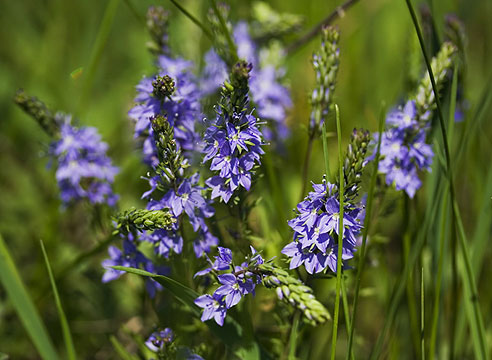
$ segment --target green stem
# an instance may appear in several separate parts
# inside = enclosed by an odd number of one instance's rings
[[[349,337],[351,332],[352,326],[350,316],[348,300],[346,286],[344,277],[342,277],[341,283],[342,295],[342,299],[344,314],[346,324],[347,338]],[[346,353],[350,356],[350,359],[354,360],[355,358],[353,351],[350,351]]]
[[[429,58],[426,51],[422,35],[415,12],[410,0],[405,0],[411,16],[419,41],[425,61],[435,97],[436,104],[444,146],[448,181],[449,181],[449,189],[452,208],[453,222],[458,225],[458,229],[460,234],[459,239],[463,252],[465,264],[465,279],[468,283],[471,291],[470,298],[466,299],[472,302],[474,313],[474,319],[479,333],[480,351],[476,356],[484,359],[488,359],[488,353],[487,351],[482,317],[478,302],[478,293],[471,265],[466,237],[462,223],[459,209],[454,190],[454,184],[449,147],[443,115],[438,92]]]
[[[436,187],[434,190],[435,197],[432,199],[431,208],[426,211],[424,219],[424,223],[419,232],[410,252],[408,261],[405,265],[404,269],[401,275],[395,285],[388,308],[389,308],[384,323],[383,328],[380,332],[377,340],[370,357],[371,360],[379,359],[383,343],[395,317],[402,296],[410,273],[416,263],[425,242],[426,236],[431,223],[436,215],[438,206],[442,195],[443,187],[436,183]]]
[[[89,63],[87,67],[87,71],[85,75],[85,79],[83,85],[82,92],[79,104],[79,111],[84,108],[85,105],[93,84],[94,79],[98,64],[100,60],[105,46],[107,42],[120,0],[109,0],[104,13],[104,15],[96,38],[94,47],[92,51]]]
[[[344,226],[343,222],[344,208],[344,198],[343,200],[344,189],[343,157],[341,139],[341,126],[340,122],[339,109],[337,104],[335,104],[336,121],[337,129],[338,145],[339,167],[339,174],[340,182],[338,192],[339,190],[339,215],[338,244],[337,267],[336,294],[332,337],[331,360],[334,360],[336,355],[336,349],[340,300],[340,294],[342,270],[343,240]]]
[[[328,152],[327,140],[326,125],[326,121],[327,120],[323,121],[322,130],[323,154],[324,154],[325,166],[327,181],[329,180],[330,176],[330,170]]]
[[[222,28],[222,30],[225,36],[229,47],[229,51],[234,63],[238,61],[237,49],[231,34],[228,27],[227,26],[226,22],[218,8],[215,0],[211,0],[212,8],[214,12],[217,17]]]
[[[352,350],[356,316],[360,289],[362,271],[365,265],[365,261],[367,238],[371,222],[371,218],[377,177],[380,154],[381,140],[384,127],[386,107],[383,105],[380,113],[378,129],[379,134],[374,163],[373,171],[371,175],[370,185],[368,193],[366,211],[366,215],[364,221],[364,225],[362,233],[362,243],[359,252],[359,260],[358,262],[354,296],[351,323],[351,330],[348,341],[347,359]]]
[[[296,355],[295,357],[296,350],[298,331],[299,324],[301,313],[299,310],[296,310],[294,316],[289,339],[289,347],[288,360],[296,360]]]
[[[442,279],[445,244],[445,234],[447,215],[448,202],[448,198],[447,194],[445,194],[443,202],[441,218],[441,227],[440,236],[439,255],[438,266],[436,283],[434,293],[434,300],[432,320],[431,327],[431,332],[429,350],[429,356],[430,360],[434,360],[435,351],[435,347],[437,335],[437,329],[439,314],[440,294],[442,283]]]
[[[212,41],[214,40],[214,37],[208,28],[193,15],[189,12],[183,7],[182,7],[180,3],[175,0],[168,0],[174,5],[187,17],[202,30],[205,35]]]
[[[49,261],[48,256],[46,251],[42,240],[40,240],[40,244],[44,258],[52,288],[53,293],[60,320],[64,340],[68,359],[72,360],[76,360],[76,355],[72,337],[67,319],[63,309],[53,274]]]
[[[419,321],[417,315],[417,308],[416,301],[414,297],[414,284],[413,271],[411,271],[408,276],[408,280],[406,284],[406,289],[407,301],[410,323],[410,327],[413,346],[414,346],[415,354],[419,354],[420,346]],[[408,195],[404,193],[404,219],[403,260],[404,265],[408,261],[408,257],[410,249],[410,234],[409,223],[410,211],[409,207],[410,203]]]
[[[304,198],[308,180],[308,173],[311,154],[314,140],[314,133],[310,133],[308,140],[307,149],[305,155],[302,174],[302,183],[300,195],[300,200],[301,202]]]
[[[316,36],[321,29],[325,26],[327,26],[337,19],[342,17],[345,15],[345,11],[349,9],[349,8],[360,0],[347,0],[346,2],[339,6],[323,20],[312,28],[311,30],[300,38],[296,40],[286,48],[286,53],[290,54],[294,53],[301,48]]]
[[[424,329],[425,331],[425,299],[424,272],[424,267],[422,267],[421,270],[421,320],[421,360],[425,360],[425,334]]]

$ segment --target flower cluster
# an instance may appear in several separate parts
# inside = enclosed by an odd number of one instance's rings
[[[96,128],[90,127],[84,127],[78,128],[71,125],[68,115],[60,128],[60,139],[52,143],[50,152],[57,160],[56,178],[61,191],[60,195],[64,204],[69,204],[70,202],[86,198],[92,203],[106,203],[111,206],[115,206],[118,198],[112,190],[112,185],[115,176],[118,172],[118,168],[114,167],[111,160],[106,154],[108,147],[106,143],[102,142]]]
[[[233,265],[232,250],[218,246],[219,255],[215,257],[215,260],[210,267],[197,273],[195,276],[201,276],[212,272],[217,275],[217,279],[220,285],[214,292],[213,295],[202,295],[195,300],[195,304],[204,309],[200,320],[205,321],[213,318],[221,327],[223,325],[227,310],[238,304],[242,297],[246,295],[254,292],[256,285],[261,282],[261,277],[251,271],[264,262],[260,254],[251,247],[252,255],[244,262],[240,265]]]
[[[102,265],[106,270],[101,281],[104,283],[115,280],[125,273],[124,271],[116,270],[111,267],[116,266],[121,266],[133,268],[140,268],[150,272],[162,275],[169,275],[169,268],[162,266],[155,266],[152,261],[137,249],[138,244],[134,233],[130,233],[126,235],[120,234],[121,238],[123,239],[122,250],[115,246],[109,246],[108,251],[110,258],[103,261]],[[157,291],[162,290],[162,286],[159,283],[152,279],[146,279],[146,289],[150,297],[154,297]]]
[[[429,128],[433,110],[435,106],[435,100],[429,76],[427,73],[422,80],[413,99],[408,100],[404,107],[395,109],[389,113],[386,119],[386,129],[381,138],[381,160],[377,171],[386,175],[386,184],[395,186],[396,190],[404,190],[412,199],[422,184],[418,176],[418,170],[425,170],[430,171],[433,155],[432,146],[426,143],[426,136]],[[437,86],[442,87],[448,70],[451,66],[451,60],[456,48],[451,43],[444,43],[440,51],[432,61],[431,65],[434,73]]]
[[[198,184],[200,174],[196,173],[189,175],[185,173],[189,162],[183,157],[181,149],[177,146],[177,142],[174,137],[175,133],[166,118],[162,116],[157,116],[151,120],[159,161],[156,170],[157,175],[148,180],[152,188],[143,195],[150,199],[146,209],[153,210],[169,209],[175,221],[170,229],[159,229],[151,233],[146,233],[140,239],[154,244],[156,253],[160,256],[167,258],[171,252],[181,253],[183,246],[183,240],[180,229],[184,224],[186,218],[194,231],[198,235],[193,244],[195,254],[198,258],[218,244],[218,239],[211,234],[204,219],[214,215],[214,209],[210,206],[211,201],[204,198],[201,191],[206,190]],[[155,196],[155,189],[164,195],[160,198]]]
[[[366,163],[365,159],[369,138],[369,132],[362,130],[354,130],[347,152],[343,168],[344,179],[338,179],[338,183],[343,180],[345,185],[344,197],[343,234],[340,234],[340,209],[338,185],[329,183],[325,178],[321,184],[313,184],[313,191],[309,193],[307,197],[297,205],[297,216],[288,222],[294,233],[294,241],[283,248],[282,253],[291,258],[290,263],[291,269],[304,265],[307,272],[311,274],[320,272],[328,268],[336,273],[339,247],[342,243],[342,261],[352,258],[362,226],[365,213],[363,203],[357,200],[359,189],[361,174]]]
[[[148,338],[145,342],[146,347],[157,355],[159,360],[164,359],[176,359],[179,353],[179,359],[190,360],[204,360],[201,356],[195,354],[189,349],[185,347],[177,347],[175,343],[175,336],[173,331],[169,328],[164,328],[166,329],[154,331]]]
[[[324,27],[322,30],[322,44],[319,51],[313,55],[312,63],[316,74],[316,87],[313,91],[311,98],[312,109],[309,128],[311,136],[315,134],[319,134],[321,127],[326,119],[333,103],[333,98],[339,65],[339,50],[338,45],[339,37],[339,33],[334,27]]]
[[[258,119],[248,112],[248,82],[251,65],[241,61],[234,66],[230,76],[230,81],[225,82],[222,91],[222,96],[215,119],[205,132],[204,162],[211,160],[210,169],[218,174],[205,181],[212,190],[212,199],[219,197],[227,203],[236,189],[241,186],[249,192],[251,185],[253,168],[260,163],[260,157],[264,152],[261,147],[262,143],[262,135],[258,127]]]
[[[250,75],[250,83],[251,97],[260,118],[266,121],[269,126],[263,131],[266,140],[284,139],[288,136],[289,132],[285,122],[288,109],[292,106],[289,89],[281,83],[284,76],[284,70],[275,64],[272,58],[281,59],[284,55],[283,49],[273,46],[269,48],[265,47],[259,50],[249,34],[248,24],[240,21],[234,28],[233,36],[237,47],[238,57],[245,60],[253,65]],[[206,95],[216,92],[227,78],[228,68],[226,64],[212,48],[205,55],[205,65],[200,82],[202,92]]]
[[[304,264],[307,272],[311,274],[320,272],[328,268],[335,273],[337,268],[339,238],[339,208],[338,192],[335,185],[323,180],[323,184],[313,184],[313,190],[297,207],[298,212],[296,217],[288,222],[294,233],[294,241],[285,246],[282,253],[291,258],[290,269],[296,268]],[[343,227],[344,225],[342,260],[347,260],[353,257],[358,236],[362,228],[363,207],[359,204],[355,206],[349,203],[344,206]]]
[[[424,169],[429,170],[432,163],[433,153],[431,145],[425,143],[427,127],[421,127],[417,119],[416,107],[414,101],[408,101],[403,108],[393,110],[387,117],[386,122],[389,126],[382,136],[380,154],[381,152],[381,159],[378,167],[378,171],[386,175],[386,182],[388,186],[394,184],[397,190],[403,190],[412,198],[415,194],[416,190],[421,186],[421,182],[416,171]]]
[[[117,195],[113,192],[112,185],[115,176],[118,172],[118,168],[112,165],[112,161],[106,154],[108,146],[101,138],[95,127],[78,127],[71,125],[71,116],[60,113],[55,114],[41,101],[35,97],[28,96],[22,89],[16,92],[14,100],[24,111],[35,119],[43,129],[53,140],[50,146],[50,153],[57,162],[56,178],[60,189],[60,196],[64,205],[68,205],[72,202],[87,199],[93,204],[106,203],[111,206],[115,206],[118,199]]]
[[[304,315],[306,320],[313,324],[319,324],[330,318],[329,314],[322,304],[316,300],[312,293],[312,289],[303,284],[300,280],[291,276],[284,270],[273,265],[271,261],[264,261],[260,254],[251,246],[251,254],[239,265],[233,264],[233,255],[230,249],[219,247],[218,253],[213,262],[209,259],[210,267],[199,272],[194,276],[201,276],[211,273],[215,276],[219,286],[212,295],[208,294],[199,296],[194,303],[203,309],[201,320],[206,321],[213,318],[217,323],[222,326],[228,310],[239,303],[243,296],[252,293],[254,296],[256,286],[261,284],[270,289],[275,289],[279,299],[300,310]]]
[[[175,137],[179,148],[183,150],[187,157],[191,157],[199,142],[199,136],[195,128],[196,120],[202,117],[200,103],[200,92],[197,85],[197,78],[192,74],[193,63],[181,58],[175,58],[169,55],[166,39],[166,31],[156,31],[157,27],[166,25],[166,21],[156,21],[165,16],[160,11],[157,17],[155,9],[149,12],[149,21],[151,33],[155,38],[154,43],[160,38],[161,54],[157,59],[158,73],[152,77],[144,77],[137,87],[136,105],[129,112],[129,117],[135,121],[135,138],[143,138],[143,148],[144,160],[147,164],[155,166],[159,163],[153,138],[153,131],[149,119],[154,116],[166,114],[170,124],[174,129]],[[170,87],[170,82],[174,83]],[[172,87],[173,91],[169,91]]]

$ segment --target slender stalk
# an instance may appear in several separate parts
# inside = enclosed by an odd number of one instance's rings
[[[291,43],[286,49],[287,54],[291,54],[294,53],[301,48],[316,36],[319,31],[325,26],[329,25],[337,19],[343,17],[345,13],[352,5],[356,4],[359,0],[347,0],[346,2],[339,6],[323,20],[316,25],[307,33],[300,38]]]
[[[79,104],[79,111],[84,108],[88,97],[92,87],[97,67],[102,55],[105,46],[107,42],[120,0],[110,0],[107,5],[98,32],[86,72]]]
[[[384,127],[385,117],[385,105],[382,105],[380,115],[378,129],[379,134],[374,163],[373,171],[371,175],[370,185],[368,193],[366,211],[366,215],[364,221],[364,225],[362,233],[362,243],[359,252],[359,258],[356,278],[351,321],[351,331],[348,340],[347,360],[349,359],[348,357],[352,350],[356,315],[360,289],[362,271],[365,265],[365,261],[367,238],[371,222],[371,218],[374,198],[378,168],[380,157],[381,140]]]
[[[421,270],[421,320],[421,356],[422,360],[425,360],[425,332],[424,334],[425,326],[425,300],[424,273],[424,267],[422,267]]]
[[[213,41],[214,37],[208,28],[199,20],[193,15],[184,8],[178,1],[174,0],[168,0],[174,5],[187,17],[202,30],[205,35],[209,38],[209,40]]]
[[[458,204],[455,196],[453,178],[448,140],[441,106],[439,96],[432,69],[429,58],[426,51],[422,35],[415,12],[410,0],[405,0],[408,8],[418,37],[429,75],[435,97],[436,104],[444,146],[445,154],[447,175],[449,183],[449,189],[452,206],[452,213],[454,222],[458,225],[460,246],[462,247],[465,264],[465,280],[469,283],[471,292],[469,300],[473,303],[474,319],[477,326],[479,334],[480,350],[481,354],[476,353],[476,356],[484,359],[488,359],[488,354],[486,344],[482,317],[478,302],[478,293],[471,265],[468,247],[466,240],[466,235],[461,220]]]
[[[298,330],[301,313],[298,309],[295,313],[294,315],[293,322],[289,339],[289,347],[288,360],[296,360],[296,355],[295,357],[297,342]]]
[[[404,268],[403,271],[395,285],[388,309],[383,328],[380,332],[377,340],[370,357],[371,360],[379,359],[383,343],[390,328],[393,322],[405,288],[409,273],[416,263],[424,245],[427,233],[431,223],[436,216],[438,205],[439,205],[443,190],[443,186],[437,183],[434,192],[435,196],[431,204],[431,208],[427,210],[424,219],[424,223],[419,232],[411,250],[409,255],[409,259]]]
[[[314,140],[314,133],[311,133],[308,139],[307,149],[305,155],[302,174],[302,183],[300,195],[300,201],[302,201],[305,195],[308,179],[308,173],[311,154]]]
[[[338,145],[339,167],[339,174],[340,182],[338,192],[339,190],[339,214],[338,245],[337,268],[336,293],[333,327],[332,337],[331,360],[334,360],[336,355],[336,349],[340,300],[340,294],[342,271],[343,240],[344,226],[343,222],[344,208],[344,184],[343,161],[343,157],[341,139],[341,128],[338,104],[335,104],[336,121],[337,129]]]
[[[448,197],[445,193],[443,202],[441,218],[441,229],[440,236],[439,255],[437,275],[436,283],[434,293],[434,299],[433,312],[431,326],[431,332],[429,348],[429,359],[433,360],[435,355],[435,347],[437,335],[437,328],[440,309],[439,305],[440,303],[440,295],[442,283],[443,263],[444,258],[445,242],[445,236],[446,222],[448,203]]]
[[[414,281],[413,277],[414,271],[410,271],[406,286],[407,301],[410,323],[411,336],[416,356],[419,353],[420,349],[420,333],[416,301],[414,295]],[[403,256],[403,264],[407,263],[410,249],[410,230],[409,226],[410,210],[410,200],[406,192],[404,195],[404,223]]]
[[[346,323],[347,339],[350,335],[352,326],[350,316],[348,300],[346,286],[344,277],[343,276],[341,281],[342,297],[342,301],[344,313],[345,321]],[[349,357],[350,355],[350,359],[354,360],[355,358],[353,351],[347,353]]]
[[[328,153],[327,138],[326,125],[326,121],[324,121],[322,127],[322,135],[323,151],[325,163],[325,168],[327,180],[329,180],[330,176],[330,170]]]
[[[227,26],[226,22],[218,8],[215,0],[211,0],[212,8],[219,21],[222,28],[222,30],[226,38],[229,48],[230,54],[232,57],[234,63],[238,61],[237,49],[231,34]]]
[[[67,354],[67,358],[71,360],[76,360],[76,355],[74,345],[71,333],[67,319],[63,309],[53,274],[49,261],[47,253],[45,249],[44,244],[42,240],[40,240],[40,244],[44,258],[52,288],[53,293],[60,320],[64,340]]]

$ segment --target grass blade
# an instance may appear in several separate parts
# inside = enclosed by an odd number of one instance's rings
[[[50,360],[59,358],[54,347],[47,331],[21,279],[14,262],[1,235],[0,236],[0,280],[6,291],[23,324],[26,331],[29,335],[41,357]]]
[[[374,167],[371,176],[370,185],[368,193],[366,211],[366,215],[364,220],[364,224],[362,237],[362,241],[357,269],[353,306],[351,321],[351,329],[348,342],[347,360],[352,350],[356,315],[359,296],[362,272],[365,265],[365,259],[367,239],[368,234],[371,221],[372,210],[377,177],[380,154],[381,140],[384,127],[386,110],[384,104],[382,105],[379,119],[378,130],[379,134],[374,162]]]
[[[424,267],[422,267],[421,270],[421,307],[420,305],[421,311],[421,356],[422,360],[425,360],[425,328],[425,297],[424,276]]]
[[[72,360],[76,359],[76,354],[70,330],[66,316],[64,312],[54,278],[47,254],[42,240],[40,240],[40,244],[43,254],[49,277],[58,313],[60,320],[62,331],[66,349],[68,359]]]
[[[127,352],[127,351],[123,346],[116,338],[114,335],[110,336],[110,341],[119,357],[124,360],[137,360],[138,358]]]
[[[478,358],[488,359],[488,354],[486,346],[485,334],[481,311],[478,302],[478,293],[471,264],[466,236],[461,219],[458,203],[457,203],[454,190],[454,183],[450,155],[448,139],[438,92],[433,73],[429,58],[426,51],[422,35],[415,12],[410,0],[406,0],[407,5],[419,40],[434,94],[437,109],[444,148],[445,152],[447,176],[449,183],[449,189],[452,206],[453,222],[458,226],[460,246],[461,246],[465,264],[465,272],[463,280],[468,283],[469,289],[467,286],[463,287],[470,290],[469,293],[465,293],[465,301],[472,301],[474,316],[469,320],[475,322],[475,325],[479,332],[478,334],[480,347],[478,350],[475,346],[475,353]]]
[[[335,104],[335,109],[337,129],[338,145],[339,169],[339,175],[340,181],[338,192],[339,190],[339,226],[338,247],[337,266],[336,289],[336,294],[332,337],[331,360],[334,360],[336,356],[336,349],[338,325],[340,301],[341,279],[342,265],[343,243],[344,226],[343,222],[344,208],[344,179],[345,181],[343,170],[343,157],[341,139],[341,128],[338,104]]]

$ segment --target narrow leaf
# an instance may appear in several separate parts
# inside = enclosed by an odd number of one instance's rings
[[[55,300],[56,305],[60,321],[68,359],[72,360],[76,359],[76,354],[70,330],[66,316],[64,312],[54,278],[47,254],[42,240],[40,240],[40,243],[46,265]]]
[[[40,355],[43,359],[54,360],[59,359],[58,355],[54,347],[46,329],[23,283],[6,245],[0,234],[0,281],[3,285],[26,330],[34,344]]]

